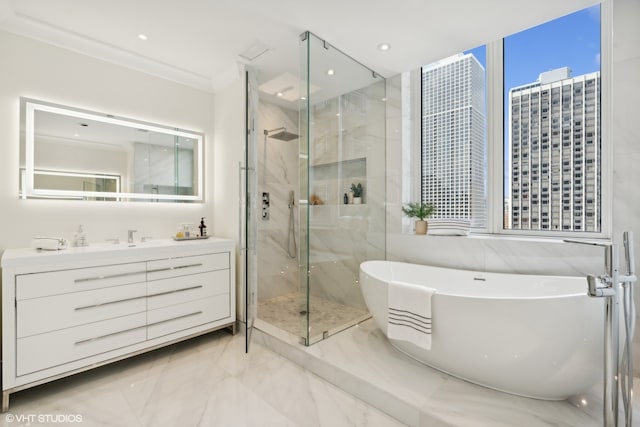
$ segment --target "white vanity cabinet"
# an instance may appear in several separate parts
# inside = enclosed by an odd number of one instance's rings
[[[10,393],[218,329],[228,327],[235,333],[235,246],[232,240],[211,238],[203,241],[184,241],[160,240],[134,245],[108,245],[74,248],[56,252],[37,251],[33,249],[5,250],[2,259],[2,359],[3,412],[7,410]]]

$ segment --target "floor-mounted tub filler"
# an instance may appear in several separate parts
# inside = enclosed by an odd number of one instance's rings
[[[375,321],[394,347],[423,363],[457,377],[498,390],[523,396],[549,400],[561,400],[589,389],[602,377],[603,355],[603,298],[589,298],[585,279],[581,277],[557,277],[475,272],[388,261],[367,261],[360,265],[360,282],[366,303]],[[427,302],[428,312],[416,312],[415,301],[418,297]],[[407,289],[406,298],[398,294]]]
[[[632,231],[623,232],[624,265],[620,266],[619,247],[613,243],[591,242],[565,240],[566,242],[604,246],[604,262],[606,273],[600,276],[588,275],[588,296],[604,300],[604,352],[603,371],[604,375],[603,388],[603,421],[605,427],[618,427],[619,407],[619,398],[618,391],[621,391],[624,415],[624,427],[632,427],[633,409],[632,405],[633,387],[633,362],[632,345],[635,328],[636,312],[634,298],[634,286],[637,280],[635,272],[634,237]],[[622,332],[619,327],[621,322],[623,326]],[[618,353],[622,348],[622,355]]]

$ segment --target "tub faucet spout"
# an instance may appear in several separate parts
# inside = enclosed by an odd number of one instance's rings
[[[588,287],[588,295],[592,297],[609,297],[614,296],[616,292],[612,286],[612,281],[611,277],[607,275],[597,276],[591,275],[587,275]]]
[[[128,242],[129,244],[134,243],[134,240],[133,233],[137,232],[137,230],[128,230]]]

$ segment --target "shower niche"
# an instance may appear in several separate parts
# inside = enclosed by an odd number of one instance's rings
[[[256,300],[255,327],[279,337],[282,333],[308,346],[370,317],[358,283],[360,262],[385,258],[385,79],[311,33],[304,33],[300,43],[300,78],[293,85],[299,93],[289,104],[265,91],[259,93],[254,134],[265,138],[254,138],[253,150],[257,159],[255,194],[269,193],[268,220],[260,220],[260,201],[254,207],[258,212],[248,219],[255,221],[256,252],[255,256]],[[344,195],[349,193],[352,184],[363,186],[362,204],[344,204]],[[258,87],[269,87],[271,82],[258,82]],[[281,131],[293,137],[277,138]]]

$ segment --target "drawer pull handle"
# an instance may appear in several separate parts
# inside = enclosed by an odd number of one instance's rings
[[[131,272],[106,275],[84,278],[75,279],[73,283],[80,283],[92,281],[102,280],[122,277],[139,275],[143,275],[147,272],[144,270],[140,271]]]
[[[144,328],[147,326],[145,325],[141,325],[143,326],[139,326],[107,334],[91,338],[85,339],[78,341],[75,342],[75,345],[78,345],[110,337],[132,331]]]
[[[153,297],[160,296],[177,293],[180,292],[192,290],[203,288],[203,285],[199,285],[195,286],[190,287],[173,290],[151,294],[148,295],[148,297]]]
[[[203,312],[204,311],[200,310],[198,311],[183,315],[172,318],[159,321],[147,324],[149,325],[147,326],[152,326],[157,325],[168,322],[198,315],[202,314]]]
[[[78,311],[93,308],[100,307],[113,304],[141,299],[143,299],[147,297],[146,295],[141,295],[143,296],[139,296],[123,299],[94,304],[85,306],[77,307],[73,310]]]
[[[91,308],[95,308],[104,306],[114,304],[125,302],[152,297],[166,295],[186,291],[198,289],[203,288],[203,285],[198,285],[185,288],[168,291],[152,294],[139,296],[123,299],[94,304],[85,306],[77,307],[73,310],[78,311],[83,310]]]
[[[197,263],[193,264],[179,265],[177,266],[169,267],[147,270],[147,273],[152,273],[168,271],[196,267],[200,267],[204,264],[200,263]]]

